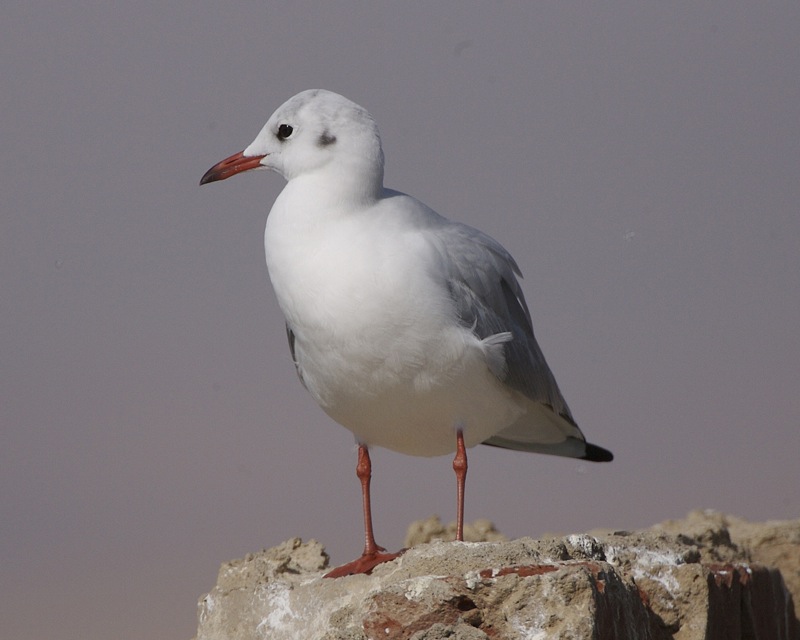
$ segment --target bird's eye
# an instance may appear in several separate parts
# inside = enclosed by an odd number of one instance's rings
[[[286,124],[282,124],[278,126],[277,136],[280,140],[284,140],[290,137],[293,132],[293,126]]]

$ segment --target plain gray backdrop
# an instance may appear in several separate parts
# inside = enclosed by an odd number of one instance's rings
[[[214,585],[218,564],[295,536],[319,539],[338,564],[356,557],[363,543],[353,436],[322,414],[297,381],[264,263],[262,227],[283,180],[263,171],[201,188],[197,182],[208,167],[249,144],[275,107],[308,87],[332,89],[368,107],[382,128],[388,186],[412,193],[444,215],[475,225],[501,241],[519,260],[539,342],[586,437],[616,452],[614,463],[599,465],[479,447],[470,451],[466,518],[489,517],[509,537],[640,527],[699,508],[714,508],[753,520],[799,517],[800,382],[800,5],[796,2],[485,2],[127,2],[29,0],[5,6],[0,24],[1,130],[0,330],[0,627],[4,638],[26,639],[190,638],[195,630],[195,600]],[[408,522],[436,513],[450,521],[455,512],[455,482],[449,458],[418,459],[375,450],[373,488],[378,542],[399,548]]]

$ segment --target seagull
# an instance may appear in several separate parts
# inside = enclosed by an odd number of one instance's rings
[[[419,457],[454,454],[453,465],[457,482],[457,540],[463,541],[464,495],[468,449],[480,443],[502,448],[602,462],[613,460],[612,452],[587,442],[572,415],[535,338],[530,313],[517,277],[522,275],[510,253],[494,239],[470,226],[446,219],[415,198],[384,187],[384,156],[377,123],[363,107],[329,90],[308,90],[295,95],[277,109],[249,147],[209,168],[199,184],[223,180],[245,171],[269,169],[283,176],[287,182],[268,214],[265,233],[266,260],[270,278],[285,320],[290,352],[301,382],[325,413],[354,434],[358,445],[357,475],[362,489],[365,546],[361,557],[328,573],[327,578],[370,572],[376,565],[398,557],[375,543],[370,498],[371,462],[368,448],[376,446]]]

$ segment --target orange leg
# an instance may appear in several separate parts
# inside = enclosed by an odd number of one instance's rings
[[[457,524],[456,541],[463,541],[464,509],[464,502],[465,482],[468,466],[467,459],[462,430],[457,430],[457,449],[455,457],[453,461],[453,468],[456,474],[457,484]]]
[[[402,552],[394,554],[384,553],[385,549],[375,543],[371,512],[370,488],[371,474],[371,462],[367,446],[359,444],[356,472],[361,484],[364,521],[365,546],[361,557],[351,562],[334,569],[323,577],[334,578],[361,573],[369,574],[372,570],[377,565],[397,558]]]
[[[367,447],[363,445],[359,445],[358,454],[358,460],[356,468],[356,474],[360,481],[362,493],[362,504],[364,521],[365,541],[363,556],[373,555],[380,551],[385,551],[384,548],[378,546],[375,541],[372,521],[370,487],[372,471],[371,470],[371,461]]]

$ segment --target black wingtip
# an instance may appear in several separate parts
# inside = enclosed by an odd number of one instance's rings
[[[611,462],[614,458],[613,453],[601,447],[590,443],[586,443],[586,450],[585,455],[580,459],[582,459],[594,462]]]

